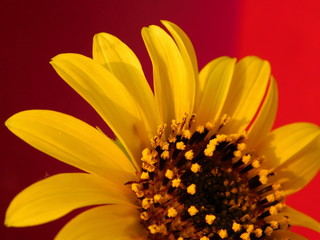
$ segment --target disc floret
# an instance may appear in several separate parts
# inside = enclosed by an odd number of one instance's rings
[[[148,240],[158,240],[162,239],[175,240],[191,239],[197,240],[228,239],[269,239],[273,232],[280,229],[287,229],[289,226],[287,218],[276,216],[282,211],[284,196],[279,183],[269,181],[275,173],[261,167],[261,163],[265,160],[263,156],[257,156],[254,152],[247,149],[246,142],[247,137],[246,133],[224,134],[222,130],[224,126],[230,119],[224,116],[221,124],[217,126],[212,122],[196,126],[194,114],[190,117],[186,116],[180,122],[173,120],[168,132],[165,125],[159,127],[156,135],[151,141],[151,147],[143,150],[142,155],[142,169],[139,175],[140,181],[131,184],[131,188],[137,196],[141,212],[141,222],[149,233]]]

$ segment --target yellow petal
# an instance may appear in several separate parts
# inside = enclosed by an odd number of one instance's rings
[[[197,95],[197,104],[195,108],[195,111],[197,115],[197,121],[199,121],[199,124],[204,124],[209,121],[215,121],[219,119],[224,103],[228,94],[229,89],[233,75],[236,59],[227,57],[221,57],[212,61],[203,68],[200,73],[199,78],[199,87]]]
[[[290,224],[296,226],[300,226],[308,228],[318,232],[320,232],[320,223],[314,219],[307,215],[299,211],[298,211],[291,207],[287,206],[286,205],[284,209],[281,214],[281,215],[288,216]]]
[[[156,107],[154,96],[150,87],[144,75],[140,62],[134,53],[129,47],[116,37],[110,34],[105,33],[95,34],[93,45],[93,59],[115,75],[116,77],[123,85],[137,102],[143,113],[143,117],[145,118],[146,127],[150,137],[154,136],[157,128],[160,123],[160,119],[158,111]]]
[[[139,163],[141,155],[141,150],[148,146],[149,142],[148,135],[146,131],[142,115],[136,102],[120,81],[111,73],[93,60],[84,56],[77,54],[62,54],[54,57],[51,63],[59,75],[75,90],[85,99],[89,102],[106,122],[127,149],[129,154],[132,159]]]
[[[276,129],[271,132],[266,136],[261,141],[256,148],[260,155],[265,155],[267,160],[263,162],[263,166],[267,168],[274,168],[284,163],[293,156],[298,153],[315,140],[320,133],[319,127],[315,125],[308,123],[292,123]]]
[[[273,238],[271,239],[278,240],[287,240],[285,239],[294,240],[308,240],[308,239],[300,235],[290,231],[276,230],[278,231],[274,231],[271,237]]]
[[[170,124],[173,119],[181,119],[186,114],[191,114],[193,110],[194,100],[195,81],[193,75],[188,75],[189,72],[185,62],[177,46],[171,37],[162,29],[156,26],[151,26],[148,28],[142,28],[142,36],[152,61],[153,67],[155,97],[159,108],[161,119],[164,123]]]
[[[304,187],[315,177],[318,172],[320,168],[320,161],[319,163],[320,155],[319,147],[320,145],[320,136],[319,136],[302,150],[277,168],[274,171],[276,174],[273,179],[279,181],[282,185],[282,189],[286,195],[290,195],[298,191]]]
[[[117,239],[139,240],[143,240],[147,239],[146,235],[144,234],[137,209],[128,207],[123,205],[111,205],[107,206],[103,206],[94,208],[86,211],[71,220],[58,234],[54,240],[102,240]]]
[[[250,127],[248,134],[249,137],[246,143],[249,146],[253,146],[257,144],[257,142],[259,142],[263,136],[267,135],[272,128],[276,115],[278,103],[278,91],[276,82],[272,76],[269,88],[266,97],[256,118],[253,123]]]
[[[197,82],[198,74],[198,65],[195,51],[193,45],[191,41],[187,35],[180,27],[173,23],[169,21],[162,20],[161,23],[165,26],[172,36],[177,44],[181,53],[182,57],[186,63],[187,69],[191,73],[188,73],[194,75],[194,78]]]
[[[274,169],[275,175],[272,179],[275,181],[280,181],[282,184],[282,188],[288,196],[304,187],[317,173],[320,167],[320,153],[319,149],[320,143],[320,130],[318,126],[308,123],[295,123],[284,126],[273,131],[264,138],[257,147],[256,150],[260,155],[264,155],[267,159],[261,165],[266,168]]]
[[[245,57],[238,62],[235,67],[234,74],[227,99],[226,99],[222,114],[226,114],[230,116],[232,120],[224,129],[225,132],[232,133],[245,130],[252,120],[256,113],[262,101],[266,91],[270,76],[271,67],[269,63],[256,57]]]
[[[320,159],[319,148],[320,144],[318,144],[316,148],[314,145],[300,155],[305,155],[289,162],[284,166],[279,167],[277,171],[281,172],[287,177],[286,181],[282,185],[282,189],[285,191],[286,195],[290,195],[298,191],[304,187],[315,177],[319,170],[320,166],[319,159]],[[289,179],[286,173],[286,169],[288,170],[291,176]],[[320,139],[318,136],[318,140]],[[307,152],[310,151],[310,153]]]
[[[37,225],[57,219],[75,209],[87,206],[102,204],[116,204],[114,203],[131,204],[134,200],[134,196],[130,190],[123,185],[116,184],[101,177],[89,174],[81,173],[68,173],[66,174],[60,174],[47,178],[32,185],[25,189],[14,198],[7,211],[5,224],[8,226],[13,226],[17,227]]]
[[[16,135],[32,146],[41,151],[61,161],[88,172],[100,175],[113,180],[123,183],[133,179],[135,170],[133,166],[125,155],[114,142],[101,132],[80,120],[68,115],[57,112],[46,110],[31,110],[18,113],[14,115],[6,121],[7,127]]]

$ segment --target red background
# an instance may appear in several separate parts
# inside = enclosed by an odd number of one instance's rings
[[[166,19],[175,22],[185,30],[195,45],[200,67],[213,58],[223,55],[239,57],[247,55],[257,55],[270,61],[279,86],[279,111],[276,122],[276,126],[298,121],[308,121],[320,125],[320,117],[318,103],[320,69],[317,65],[320,54],[320,37],[319,33],[320,19],[320,4],[315,0],[311,0],[306,3],[299,1],[279,1],[273,0],[251,1],[231,1],[210,0],[206,1],[154,0],[116,0],[112,1],[104,0],[72,0],[66,1],[56,0],[48,1],[32,0],[28,1],[6,0],[1,3],[0,25],[1,35],[1,63],[0,67],[2,84],[1,93],[1,119],[0,134],[1,138],[0,197],[0,221],[3,222],[5,210],[13,197],[24,188],[48,175],[76,170],[57,161],[33,149],[10,133],[2,124],[6,119],[16,112],[27,109],[52,109],[73,115],[93,125],[105,128],[104,124],[90,107],[59,78],[48,63],[53,56],[63,52],[75,52],[90,56],[93,34],[103,31],[116,35],[130,46],[140,58],[149,79],[151,79],[151,66],[140,36],[140,28],[152,24],[160,24],[159,19]],[[12,240],[23,239],[52,239],[56,233],[71,216],[69,215],[61,220],[38,227],[26,228],[10,228],[0,227],[0,238]],[[300,210],[309,214],[320,221],[319,194],[320,174],[303,190],[288,199],[288,203]],[[295,228],[298,232],[303,233],[310,239],[319,239],[319,234],[300,228]]]

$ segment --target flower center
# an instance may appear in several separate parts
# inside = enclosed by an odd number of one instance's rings
[[[195,116],[186,117],[180,122],[172,121],[170,136],[165,140],[165,126],[159,127],[157,136],[151,140],[151,148],[146,148],[142,153],[142,170],[139,174],[140,181],[131,183],[131,189],[136,193],[141,209],[141,222],[149,232],[148,240],[159,240],[165,239],[174,240],[195,239],[199,240],[224,239],[269,239],[274,231],[289,228],[288,218],[276,216],[282,210],[284,197],[279,184],[269,182],[272,172],[262,168],[260,164],[264,160],[262,156],[257,156],[252,152],[247,152],[245,142],[247,137],[245,133],[227,134],[220,133],[227,121],[226,117],[222,118],[222,122],[217,129],[211,121],[204,126],[194,126]]]

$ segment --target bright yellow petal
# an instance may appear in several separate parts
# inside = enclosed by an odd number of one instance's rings
[[[319,136],[302,150],[298,153],[295,154],[292,158],[288,160],[283,164],[278,167],[274,170],[276,174],[273,179],[279,181],[282,185],[282,189],[286,195],[290,195],[298,191],[304,187],[315,177],[318,172],[320,168],[320,154],[319,150],[320,144],[320,136]]]
[[[267,160],[263,162],[263,166],[267,168],[275,168],[284,163],[302,150],[315,140],[320,133],[320,130],[318,126],[308,123],[292,123],[276,129],[263,138],[256,148],[259,154],[266,156]]]
[[[260,110],[248,133],[249,138],[248,139],[246,143],[249,146],[253,146],[257,144],[257,142],[259,142],[263,136],[267,135],[272,128],[276,115],[278,103],[278,91],[276,82],[272,76],[269,88],[266,97]]]
[[[195,51],[193,45],[191,41],[187,35],[180,27],[173,23],[169,21],[166,21],[162,20],[161,23],[165,26],[172,36],[177,44],[178,47],[185,62],[186,62],[187,70],[191,72],[189,74],[195,75],[194,76],[194,78],[197,82],[198,74],[198,65]]]
[[[171,37],[162,29],[156,26],[151,26],[148,28],[142,28],[142,36],[152,61],[153,67],[155,96],[163,122],[169,124],[171,123],[172,119],[182,119],[185,113],[190,114],[193,112],[195,84],[194,76],[188,75],[187,67],[183,58],[177,46]]]
[[[19,227],[36,225],[48,222],[59,218],[75,209],[87,206],[102,204],[131,204],[134,200],[134,194],[127,188],[123,185],[116,184],[99,176],[83,173],[69,173],[67,174],[58,174],[38,182],[30,186],[17,195],[11,203],[7,211],[5,224],[8,226],[12,226]]]
[[[147,239],[143,231],[142,226],[139,222],[140,218],[137,209],[132,208],[122,205],[111,205],[107,206],[103,206],[94,208],[86,211],[71,220],[58,234],[54,240],[101,240],[119,239],[143,240]]]
[[[320,142],[320,130],[318,126],[308,123],[294,123],[277,129],[266,136],[256,148],[257,152],[261,155],[265,155],[266,159],[261,165],[266,168],[274,169],[275,175],[272,179],[274,181],[278,180],[282,184],[282,188],[287,195],[291,194],[299,190],[309,183],[319,170],[320,166],[320,154],[319,150]]]
[[[149,142],[148,135],[145,128],[143,118],[135,100],[118,79],[111,73],[93,60],[84,56],[77,54],[62,54],[54,57],[51,63],[59,75],[75,90],[85,99],[89,102],[102,117],[127,149],[130,156],[134,160],[138,162],[141,156],[141,150],[148,146]]]
[[[252,120],[256,113],[262,101],[265,94],[270,77],[271,68],[269,63],[256,57],[245,57],[238,62],[235,67],[234,74],[227,99],[226,99],[222,114],[226,114],[230,116],[232,120],[230,123],[225,126],[224,131],[227,133],[232,133],[245,130]]]
[[[288,216],[290,224],[296,226],[300,226],[308,228],[318,232],[320,232],[320,223],[314,219],[307,215],[299,211],[298,211],[291,207],[287,206],[286,205],[281,215]]]
[[[200,73],[199,78],[199,90],[197,96],[198,103],[195,107],[195,112],[197,115],[197,121],[199,121],[199,124],[205,124],[206,122],[214,120],[215,122],[219,118],[227,96],[232,78],[236,60],[237,59],[225,57],[221,57],[216,59],[212,61],[203,68]]]
[[[282,183],[282,188],[285,192],[286,195],[290,195],[298,191],[304,187],[315,177],[319,170],[320,166],[319,159],[320,159],[319,148],[320,144],[318,143],[317,147],[314,145],[306,150],[304,153],[301,153],[301,157],[295,159],[278,168],[279,176],[281,172],[282,178],[286,181]],[[287,176],[287,170],[289,173],[290,177]],[[319,136],[317,140],[320,140]]]
[[[276,230],[278,231],[274,231],[271,237],[273,238],[271,239],[278,240],[287,240],[285,239],[294,240],[308,240],[308,239],[300,235],[293,232],[288,231]]]
[[[37,149],[59,160],[83,170],[87,172],[97,174],[113,180],[118,181],[123,183],[133,179],[135,170],[133,166],[125,155],[114,142],[101,132],[80,120],[68,115],[57,112],[46,110],[30,110],[15,114],[5,122],[7,127],[16,135]]]
[[[105,33],[95,34],[93,45],[93,59],[103,66],[108,70],[112,72],[134,98],[140,107],[145,119],[146,127],[150,137],[152,137],[156,134],[156,130],[160,122],[159,114],[155,103],[155,99],[151,89],[144,75],[140,62],[134,53],[129,47],[116,37],[110,34]]]

